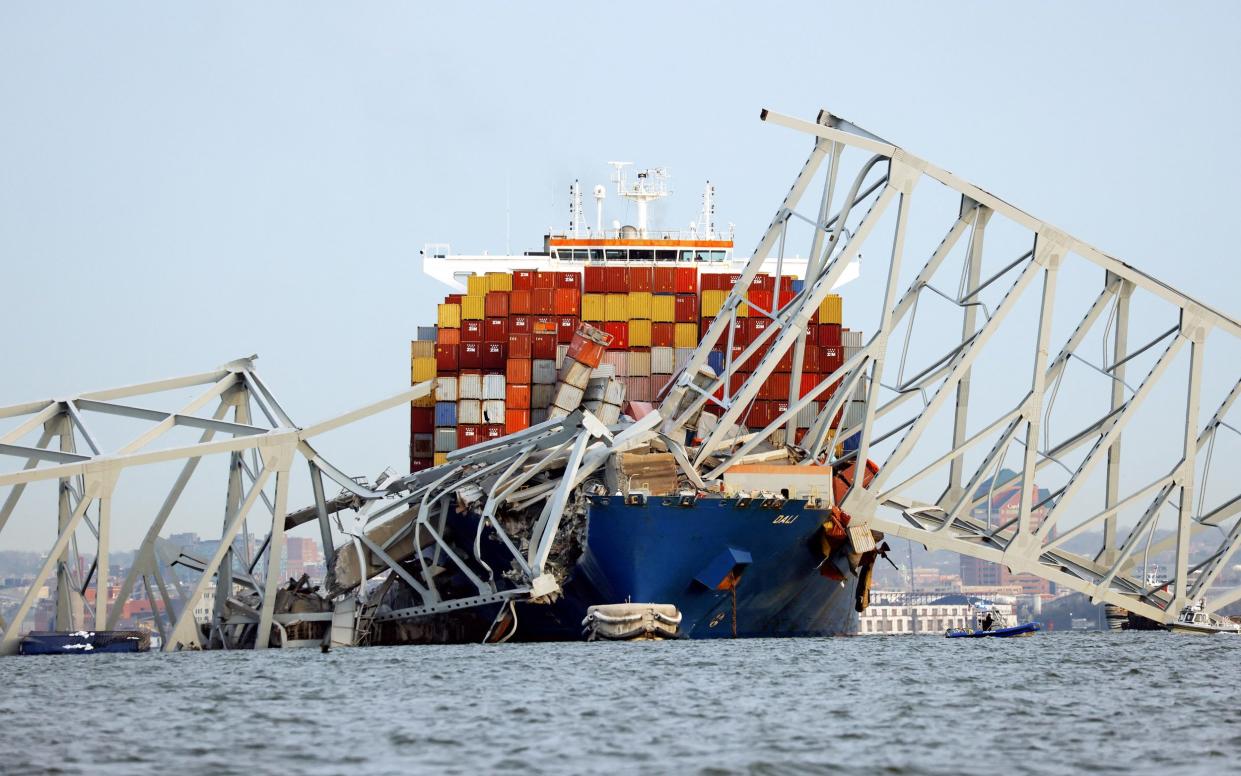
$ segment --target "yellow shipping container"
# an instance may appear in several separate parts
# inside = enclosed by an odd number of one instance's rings
[[[434,407],[436,402],[434,393],[432,390],[427,396],[412,400],[411,403],[413,407]]]
[[[647,319],[630,319],[628,323],[628,342],[631,347],[650,347],[652,338],[651,321]]]
[[[463,297],[461,308],[461,316],[463,320],[482,320],[485,316],[485,296],[472,294]]]
[[[411,359],[424,358],[435,358],[435,350],[436,342],[428,340],[411,340]]]
[[[651,320],[657,322],[675,322],[675,296],[661,294],[652,296],[652,315]]]
[[[651,320],[653,315],[653,294],[650,292],[632,292],[628,293],[629,315],[630,319],[640,319]]]
[[[698,333],[699,329],[698,324],[692,323],[676,323],[674,331],[674,346],[677,348],[693,348],[697,346],[698,342]]]
[[[842,312],[843,312],[842,297],[836,294],[829,294],[820,304],[818,310],[818,318],[820,323],[841,324],[843,319]]]
[[[495,292],[498,291],[512,291],[512,276],[510,273],[498,272],[490,272],[486,274],[486,281],[487,291]]]
[[[485,295],[488,290],[488,282],[486,276],[474,274],[467,278],[467,294],[473,296],[477,296],[481,297]]]
[[[599,322],[605,320],[605,294],[588,293],[583,295],[582,300],[582,320]]]
[[[628,294],[607,294],[605,301],[605,315],[604,320],[611,322],[623,322],[629,320],[629,315]]]
[[[727,299],[729,292],[724,290],[719,290],[710,289],[701,291],[701,317],[716,317],[720,312],[723,305]]]
[[[433,455],[433,462],[434,466],[440,466],[446,464],[448,461],[448,453],[442,452],[435,452]]]
[[[437,323],[439,328],[446,329],[459,329],[461,326],[461,306],[458,304],[450,304],[447,303],[438,305],[438,312]]]
[[[418,357],[413,359],[411,374],[412,384],[416,384],[428,380],[435,379],[437,372],[437,363],[436,359],[433,355],[432,357]]]

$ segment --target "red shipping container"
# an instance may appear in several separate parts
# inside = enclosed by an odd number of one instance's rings
[[[675,298],[675,309],[674,318],[676,322],[685,322],[690,323],[695,322],[698,318],[699,312],[698,297],[693,294],[678,294]]]
[[[506,408],[513,409],[530,409],[532,388],[529,384],[514,384],[510,382],[506,386],[505,402]]]
[[[603,326],[604,331],[613,337],[611,348],[617,350],[627,350],[629,346],[628,341],[628,322],[606,322]]]
[[[803,358],[803,371],[809,373],[817,373],[821,372],[821,349],[812,341],[808,338],[804,349]]]
[[[507,344],[499,342],[488,342],[483,344],[483,350],[481,360],[482,367],[486,369],[499,370],[505,369],[507,354]]]
[[[559,318],[552,316],[536,316],[532,318],[532,334],[555,334],[559,326]]]
[[[549,288],[537,288],[532,291],[532,312],[537,315],[549,315],[555,313],[555,289]]]
[[[484,307],[485,315],[489,317],[507,317],[509,314],[509,293],[504,291],[492,291],[485,294]]]
[[[487,440],[497,439],[503,437],[505,434],[505,424],[487,424],[484,428],[484,438]]]
[[[751,287],[748,292],[747,296],[748,300],[762,312],[768,313],[773,312],[774,291],[770,289],[762,289]]]
[[[530,315],[533,311],[533,291],[528,289],[515,289],[510,293],[509,306],[509,311],[510,315]]]
[[[775,417],[772,413],[773,406],[773,402],[766,400],[758,400],[753,403],[747,416],[745,416],[745,425],[752,429],[760,429],[765,427],[771,423]]]
[[[458,371],[459,367],[459,345],[453,344],[437,344],[436,349],[437,371],[440,373],[452,373]]]
[[[411,433],[433,433],[434,429],[434,407],[415,407],[411,406]]]
[[[601,266],[586,266],[584,272],[584,287],[586,293],[606,293],[606,287],[605,268]]]
[[[460,341],[471,342],[480,342],[484,341],[484,324],[482,320],[464,320],[460,330]]]
[[[514,290],[529,290],[533,288],[534,270],[517,270],[512,273],[512,286]]]
[[[714,321],[714,317],[702,318],[700,325],[700,338],[704,337]]]
[[[557,332],[557,342],[561,344],[566,344],[571,342],[580,322],[578,318],[570,315],[560,316],[558,321]]]
[[[721,290],[720,280],[721,276],[719,273],[708,273],[704,272],[701,281],[701,286],[702,290]]]
[[[790,376],[787,374],[782,374],[776,373],[769,376],[761,385],[758,394],[760,398],[772,400],[781,399],[788,399],[790,391]]]
[[[484,332],[483,341],[489,343],[506,343],[508,334],[508,318],[500,317],[498,318],[486,318],[484,321],[483,334]]]
[[[532,319],[529,315],[510,315],[508,330],[510,334],[533,334]]]
[[[746,327],[747,342],[755,342],[771,324],[770,319],[764,318],[745,318],[738,321],[744,320]]]
[[[540,334],[533,335],[531,352],[534,359],[555,359],[556,353],[557,338],[555,334]]]
[[[565,316],[576,316],[580,314],[580,301],[581,297],[580,292],[575,288],[558,288],[554,290],[553,308],[553,312],[558,315]]]
[[[816,325],[816,337],[818,345],[825,348],[841,348],[842,344],[842,326],[839,324],[821,324]]]
[[[794,298],[796,294],[792,289],[782,289],[779,293],[779,309],[782,309],[788,305]]]
[[[509,387],[516,385],[529,385],[532,380],[532,363],[530,359],[516,358],[511,357],[506,360],[505,371],[506,381]]]
[[[750,285],[751,292],[756,289],[769,290],[774,289],[774,277],[764,273],[758,273],[753,278]]]
[[[778,373],[790,373],[792,370],[793,352],[793,348],[788,348],[783,354],[776,363],[775,371]]]
[[[567,353],[568,358],[577,362],[593,368],[598,366],[606,350],[605,346],[584,337],[574,336]]]
[[[506,434],[512,434],[529,428],[530,424],[530,410],[526,409],[506,409],[505,418],[505,430]]]
[[[461,344],[459,358],[459,368],[464,369],[478,369],[482,367],[482,355],[483,343],[466,342]]]
[[[554,289],[556,286],[556,273],[550,272],[536,271],[534,278],[534,290],[547,289]]]
[[[820,355],[820,368],[823,373],[830,374],[840,368],[844,364],[843,349],[839,347],[833,348],[822,348]]]
[[[725,273],[720,276],[721,278],[721,290],[731,290],[736,284],[741,277],[741,273]]]
[[[446,329],[442,328],[437,330],[437,344],[444,345],[458,345],[462,340],[461,329]]]
[[[563,271],[555,273],[554,283],[556,288],[571,289],[576,290],[580,292],[582,283],[582,276],[575,272],[566,272]]]
[[[466,425],[458,425],[457,430],[457,440],[459,448],[470,446],[482,441],[482,427],[478,425],[468,424]]]
[[[696,267],[691,266],[689,267],[675,267],[675,292],[679,294],[697,294],[699,289],[698,286],[698,275]]]
[[[794,277],[789,275],[785,275],[781,277],[780,284],[780,288],[782,292],[793,292],[793,287]]]
[[[464,295],[460,294],[451,294],[445,297],[445,304],[461,304]]]
[[[660,267],[658,266],[653,269],[653,286],[652,290],[656,293],[667,294],[671,294],[676,292],[676,267]]]
[[[628,284],[628,273],[626,267],[609,266],[604,268],[605,274],[605,291],[609,293],[627,293],[629,289]]]
[[[664,322],[652,322],[651,327],[652,347],[673,347],[675,342],[675,324]]]
[[[532,358],[532,335],[528,334],[508,334],[508,358],[528,359]]]
[[[801,387],[799,393],[799,398],[808,394],[821,382],[824,376],[813,372],[807,372],[802,374],[801,379]],[[820,394],[817,400],[826,398],[824,394]]]
[[[654,284],[654,268],[650,266],[630,266],[628,275],[629,277],[629,290],[636,292],[649,292],[653,290]]]
[[[738,318],[733,321],[732,328],[732,341],[734,345],[747,345],[751,341],[748,332],[748,327],[744,318]],[[726,344],[729,333],[727,331],[722,335],[722,339]]]
[[[410,463],[410,472],[412,473],[432,468],[433,464],[433,458],[411,458]]]

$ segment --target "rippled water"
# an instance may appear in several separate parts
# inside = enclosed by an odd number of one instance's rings
[[[1241,744],[1241,708],[1237,693],[1241,639],[1181,637],[1162,633],[1046,634],[1020,640],[908,637],[340,649],[326,655],[311,651],[0,658],[0,771],[7,773],[284,773],[538,772],[857,773],[946,774],[1007,772],[1057,774],[1089,768],[1096,773],[1237,773]]]

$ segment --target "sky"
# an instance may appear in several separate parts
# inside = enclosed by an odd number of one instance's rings
[[[611,158],[670,168],[676,195],[655,214],[678,227],[694,218],[705,179],[716,184],[718,221],[735,223],[739,253],[752,249],[808,150],[805,138],[757,120],[761,107],[811,119],[824,106],[1235,316],[1234,214],[1241,157],[1226,150],[1241,116],[1234,4],[1078,3],[538,3],[0,3],[0,7],[0,341],[0,406],[204,370],[250,353],[294,420],[304,425],[400,391],[408,384],[408,341],[445,291],[421,275],[417,252],[428,242],[449,242],[458,253],[538,248],[546,228],[566,221],[568,184],[605,182]],[[321,452],[347,471],[368,475],[407,459],[407,415],[401,410],[325,439]],[[219,524],[220,490],[193,492],[176,527],[212,530]],[[4,548],[47,546],[50,524],[28,520],[0,536]],[[146,525],[137,519],[118,528],[117,547],[135,545]]]

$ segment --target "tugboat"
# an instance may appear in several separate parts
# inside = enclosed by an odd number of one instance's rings
[[[1205,601],[1200,599],[1195,603],[1184,607],[1174,622],[1169,625],[1169,630],[1175,633],[1202,635],[1213,635],[1219,633],[1231,634],[1236,635],[1241,634],[1241,624],[1205,611]]]

